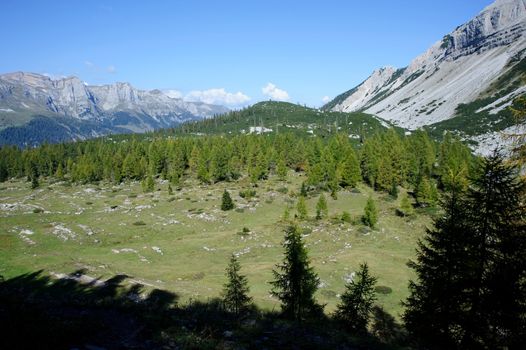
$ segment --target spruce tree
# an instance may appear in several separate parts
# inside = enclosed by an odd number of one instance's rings
[[[461,345],[466,348],[482,346],[489,348],[518,348],[524,345],[526,334],[526,209],[525,201],[526,183],[519,178],[519,171],[516,167],[508,165],[496,150],[493,155],[483,160],[471,182],[467,195],[468,205],[469,229],[472,244],[470,264],[473,268],[470,297],[471,307],[468,314],[466,328]]]
[[[301,196],[300,196],[298,200],[297,207],[296,206],[298,218],[301,220],[303,220],[307,219],[308,215],[307,208],[305,200],[305,197]]]
[[[335,313],[335,318],[345,324],[347,328],[355,332],[362,333],[366,333],[370,317],[376,298],[375,289],[374,289],[377,279],[369,274],[368,264],[362,263],[355,277],[346,285],[346,289],[341,297],[341,301]]]
[[[31,185],[31,189],[35,189],[39,187],[40,186],[39,181],[39,172],[36,163],[32,162],[31,161],[30,168],[30,175]]]
[[[318,201],[316,205],[316,219],[319,220],[323,218],[327,218],[328,216],[328,208],[326,199],[323,193],[320,196]]]
[[[226,270],[227,282],[224,286],[223,295],[223,302],[227,310],[238,316],[245,310],[246,310],[253,299],[249,296],[248,297],[249,289],[248,282],[246,276],[240,274],[240,266],[239,262],[233,253],[230,258],[229,264]]]
[[[450,192],[444,205],[445,215],[435,221],[435,229],[427,233],[425,240],[419,247],[416,263],[412,264],[417,273],[417,282],[410,282],[410,296],[407,300],[404,318],[407,329],[422,346],[432,348],[470,349],[489,348],[512,349],[522,347],[526,333],[526,230],[524,197],[525,183],[518,180],[518,171],[504,163],[503,158],[496,153],[483,161],[471,183],[467,195],[460,195],[463,186],[460,182]]]
[[[225,189],[223,193],[221,206],[221,210],[226,211],[228,211],[234,209],[234,203],[228,191]]]
[[[314,297],[316,291],[319,283],[319,278],[310,265],[310,261],[300,233],[296,226],[289,226],[285,231],[285,237],[283,242],[284,254],[285,254],[283,262],[277,265],[275,270],[273,270],[274,279],[271,283],[272,287],[271,293],[280,300],[283,314],[287,317],[295,320],[300,321],[309,316],[313,316],[322,312],[322,306],[318,304]]]
[[[373,197],[369,197],[367,201],[366,205],[364,209],[364,214],[362,217],[362,222],[367,226],[374,228],[378,220],[378,212],[375,204],[372,198]]]
[[[464,288],[469,286],[470,267],[466,249],[469,245],[469,239],[466,234],[467,226],[467,218],[466,205],[459,187],[445,197],[443,207],[445,211],[444,215],[435,220],[434,229],[428,230],[423,241],[419,242],[416,262],[411,262],[409,266],[414,269],[417,275],[417,280],[409,283],[410,295],[404,304],[406,308],[403,318],[407,329],[412,337],[420,346],[435,349],[454,349],[459,347],[463,327],[462,320],[466,318],[465,309],[468,304]]]

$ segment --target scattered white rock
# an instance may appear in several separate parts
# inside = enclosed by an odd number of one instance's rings
[[[152,246],[152,249],[156,252],[162,255],[163,255],[163,254],[162,250],[158,247],[154,246]]]

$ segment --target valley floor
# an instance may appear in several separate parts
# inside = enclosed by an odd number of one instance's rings
[[[117,275],[127,275],[129,283],[139,283],[150,289],[156,288],[171,291],[180,296],[181,302],[219,297],[225,280],[225,270],[229,255],[233,253],[239,257],[243,273],[247,275],[255,304],[266,310],[279,310],[279,302],[269,294],[273,267],[282,260],[281,244],[285,224],[281,219],[287,205],[294,218],[295,195],[304,179],[302,174],[290,173],[288,183],[272,177],[255,188],[257,196],[248,201],[240,197],[238,192],[251,187],[247,180],[203,186],[188,179],[173,195],[168,195],[168,182],[157,181],[154,193],[143,193],[139,183],[84,185],[71,185],[65,182],[41,181],[41,187],[32,191],[24,180],[13,180],[3,183],[0,188],[0,274],[7,278],[40,270],[54,277],[60,277],[78,270],[84,270],[84,282],[96,283],[93,279],[103,279]],[[388,294],[378,294],[378,303],[398,319],[401,309],[400,301],[406,298],[408,281],[414,274],[405,264],[415,256],[416,243],[432,220],[421,212],[412,219],[398,217],[395,212],[400,200],[391,200],[387,194],[376,193],[363,185],[356,190],[339,192],[337,201],[328,197],[329,219],[314,221],[317,194],[307,201],[310,219],[300,223],[313,265],[321,280],[317,296],[328,314],[335,309],[346,282],[362,262],[368,262],[372,273],[378,277],[378,284]],[[358,223],[367,199],[371,194],[376,201],[380,218],[376,229],[372,231]],[[237,208],[227,213],[220,210],[221,196],[225,188],[230,192]],[[336,220],[346,210],[353,216],[354,224]]]

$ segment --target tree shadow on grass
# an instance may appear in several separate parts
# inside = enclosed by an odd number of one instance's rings
[[[58,278],[51,278],[42,271],[22,275],[0,282],[0,349],[185,349],[377,349],[389,348],[372,337],[358,338],[341,331],[336,323],[326,316],[298,324],[284,319],[276,312],[263,312],[254,306],[240,317],[226,311],[220,299],[210,299],[206,301],[192,301],[179,306],[179,295],[160,289],[147,290],[143,285],[130,282],[128,275],[118,275],[106,280],[89,278],[84,270],[78,270]]]

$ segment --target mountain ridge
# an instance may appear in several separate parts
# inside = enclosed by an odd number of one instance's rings
[[[142,90],[134,88],[130,83],[122,82],[105,85],[89,85],[77,77],[73,76],[56,79],[40,74],[28,72],[14,72],[0,75],[0,144],[5,143],[6,139],[24,146],[24,141],[13,136],[27,134],[27,130],[32,128],[31,122],[38,118],[42,127],[42,118],[46,119],[44,124],[49,126],[43,131],[51,133],[50,127],[69,129],[62,137],[49,140],[44,137],[34,139],[35,144],[47,141],[51,142],[81,139],[112,133],[152,131],[159,128],[175,126],[190,120],[198,120],[227,112],[229,108],[197,102],[189,102],[170,97],[159,90]]]
[[[508,84],[497,91],[492,91],[492,84],[526,59],[526,0],[498,0],[482,10],[479,14],[438,41],[422,54],[418,56],[405,68],[384,67],[374,71],[372,75],[356,87],[338,96],[322,108],[331,110],[348,112],[361,111],[376,115],[402,127],[414,129],[451,119],[457,115],[457,109],[460,104],[470,103],[488,95],[496,95],[491,104],[500,98],[499,110],[489,108],[491,113],[497,113],[511,104],[514,98],[526,92],[523,83],[516,84],[516,80],[526,76],[523,69],[514,76],[509,78]],[[505,91],[504,97],[498,93]]]

